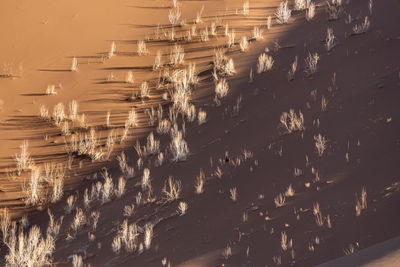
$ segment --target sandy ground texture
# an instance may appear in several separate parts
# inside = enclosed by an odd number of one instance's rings
[[[63,221],[49,257],[53,266],[70,266],[80,258],[86,266],[315,266],[359,251],[400,235],[400,217],[397,211],[399,201],[400,111],[398,107],[400,95],[400,2],[396,0],[378,1],[352,0],[339,6],[341,16],[329,21],[325,2],[317,2],[315,18],[306,20],[307,10],[293,11],[289,24],[278,25],[274,15],[281,1],[250,1],[249,15],[243,14],[243,1],[179,1],[183,22],[172,27],[168,20],[169,10],[175,10],[171,1],[119,1],[41,1],[35,4],[28,1],[2,1],[2,25],[7,25],[1,46],[0,62],[6,62],[0,82],[2,104],[1,117],[1,204],[17,218],[28,213],[29,226],[38,225],[44,232],[49,223],[48,206],[55,218]],[[189,63],[196,63],[198,80],[190,92],[190,103],[207,113],[205,123],[192,122],[189,114],[168,112],[174,101],[171,96],[176,88],[159,77],[166,72],[189,67]],[[54,170],[63,170],[64,193],[61,199],[50,204],[48,198],[54,185],[43,178],[38,187],[45,199],[39,197],[35,205],[27,204],[25,188],[29,188],[32,175],[38,168],[43,177],[53,164],[62,164]],[[235,64],[235,75],[225,77],[229,85],[227,96],[216,99],[214,88],[224,77],[218,75],[218,82],[213,76],[215,48],[223,48]],[[71,152],[72,139],[94,131],[98,141],[93,154]],[[34,162],[18,173],[14,156],[25,139],[29,141],[29,152]],[[46,106],[53,115],[53,106],[62,102],[68,115],[57,127],[55,120],[39,116],[40,105]],[[175,161],[170,144],[181,132],[189,150],[188,157]],[[170,64],[170,50],[178,43],[185,49],[184,63],[178,66]],[[299,118],[300,124],[288,130],[281,122],[281,115],[292,110]],[[275,61],[270,70],[257,74],[257,63],[262,52]],[[173,200],[167,196],[169,176],[181,183],[180,195]],[[177,122],[177,129],[163,135],[156,129],[164,119]],[[316,53],[319,57],[316,72],[311,74],[305,60]],[[353,26],[363,24],[367,15],[370,25],[364,34],[353,34]],[[335,38],[333,48],[326,51],[327,28],[332,28]],[[149,132],[160,142],[157,152],[149,152]],[[395,265],[396,255],[382,253],[388,257],[369,260],[373,265],[384,259]],[[137,55],[139,40],[145,40],[149,52],[145,55]],[[75,119],[69,111],[69,103],[75,99],[80,106]],[[131,110],[136,111],[136,124],[127,128],[126,121]],[[239,48],[242,35],[248,37],[249,49],[242,53]],[[6,244],[2,244],[0,255],[4,266],[9,252]],[[126,181],[124,195],[117,197],[120,176]],[[153,67],[158,49],[164,63],[158,70]],[[140,87],[144,81],[148,82],[150,92],[140,98]],[[253,39],[254,25],[263,30],[263,39]],[[235,40],[231,47],[227,46],[226,23],[230,37],[235,30]],[[46,87],[54,84],[57,95],[46,95]],[[297,71],[289,78],[288,73],[297,57]],[[104,201],[106,183],[114,195]],[[70,71],[74,56],[78,62],[78,71]],[[195,185],[199,180],[204,184],[201,191],[195,192]],[[113,41],[117,49],[110,57],[109,50]],[[135,81],[127,81],[128,72],[132,72]],[[195,25],[197,35],[187,37]],[[111,151],[108,141],[110,135],[114,141]],[[268,16],[272,16],[272,26],[268,29]],[[212,25],[216,25],[216,35],[211,34]],[[120,142],[126,128],[127,138]],[[110,110],[110,124],[105,122]],[[82,215],[77,227],[77,213]],[[196,23],[196,13],[202,15]],[[203,38],[207,28],[208,40]],[[156,115],[161,108],[164,115]]]

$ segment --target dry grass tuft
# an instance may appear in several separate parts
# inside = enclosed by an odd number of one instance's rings
[[[289,7],[288,6],[288,0],[281,2],[275,14],[277,22],[280,24],[285,24],[289,22],[291,15],[291,11]]]
[[[271,70],[274,63],[273,57],[266,54],[267,53],[262,53],[258,58],[257,69],[257,73],[260,74],[263,72],[265,72]]]
[[[200,169],[200,173],[197,177],[196,175],[195,184],[195,193],[198,194],[202,194],[204,192],[205,176],[205,175],[202,169]]]
[[[230,189],[230,199],[234,202],[236,202],[238,198],[238,192],[236,187],[234,187]]]
[[[309,53],[309,54],[305,60],[306,65],[305,72],[307,75],[311,75],[317,72],[317,65],[320,58],[319,57],[318,53],[314,53],[314,54]]]
[[[279,195],[274,198],[274,202],[276,207],[278,208],[283,206],[285,205],[285,201],[286,199],[284,195],[285,194],[280,193]]]
[[[353,35],[357,35],[362,34],[367,32],[370,26],[370,22],[368,17],[367,15],[364,19],[363,23],[359,24],[357,24],[352,28],[353,32]]]
[[[280,118],[281,123],[285,128],[288,133],[296,132],[297,131],[301,131],[305,130],[304,122],[304,118],[302,113],[300,110],[298,116],[293,109],[290,109],[289,113],[285,112],[283,112]]]
[[[177,211],[180,216],[182,216],[186,214],[188,208],[188,204],[185,202],[179,202],[178,207],[178,211]]]
[[[180,198],[180,195],[182,190],[182,186],[181,181],[177,180],[176,180],[170,176],[167,181],[166,181],[162,190],[162,191],[165,196],[165,200],[168,202],[170,202]]]
[[[315,145],[317,152],[318,156],[321,157],[326,149],[327,147],[327,139],[320,134],[316,135],[318,136],[314,136],[315,144]]]
[[[362,187],[361,196],[359,197],[356,193],[356,204],[355,208],[356,212],[356,216],[360,216],[362,211],[367,209],[367,195],[366,188],[364,187]]]

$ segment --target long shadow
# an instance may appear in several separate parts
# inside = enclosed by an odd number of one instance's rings
[[[48,72],[73,72],[69,69],[37,69],[37,71]]]
[[[101,68],[101,70],[153,70],[153,67],[151,66],[144,66],[140,67],[134,66],[129,66],[125,67],[113,67]]]
[[[19,94],[22,96],[45,96],[48,94],[42,93],[29,93],[25,94]]]
[[[147,9],[156,9],[160,10],[169,9],[173,7],[171,6],[160,7],[154,6],[153,7],[147,6],[137,6],[127,5],[127,7],[132,8]]]

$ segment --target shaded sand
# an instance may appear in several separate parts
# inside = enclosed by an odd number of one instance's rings
[[[13,77],[0,79],[1,87],[0,98],[3,102],[0,125],[1,167],[1,194],[2,206],[9,207],[16,211],[21,209],[21,186],[29,177],[29,172],[23,173],[20,177],[14,178],[15,156],[20,151],[19,147],[25,139],[29,141],[29,152],[37,165],[52,162],[58,162],[69,166],[65,183],[66,189],[73,189],[78,182],[94,169],[98,169],[98,164],[91,164],[89,160],[69,159],[66,148],[70,143],[71,135],[62,136],[60,128],[39,118],[39,111],[42,104],[52,115],[54,105],[62,102],[68,115],[69,102],[76,99],[79,105],[78,115],[85,114],[87,129],[95,128],[99,137],[101,146],[105,145],[107,137],[113,130],[117,138],[122,135],[124,124],[130,109],[135,108],[139,122],[136,128],[128,133],[129,140],[144,136],[152,129],[148,123],[147,108],[169,103],[160,97],[168,90],[155,88],[160,73],[152,69],[157,49],[162,51],[164,64],[169,61],[169,54],[174,42],[158,39],[163,32],[170,31],[168,13],[171,3],[167,1],[137,1],[133,3],[126,1],[88,1],[84,3],[77,1],[62,1],[56,4],[50,0],[33,3],[26,1],[17,2],[6,1],[1,4],[4,10],[10,10],[1,18],[4,24],[10,24],[5,33],[7,37],[0,47],[3,52],[0,61],[7,65],[3,72],[12,72]],[[188,24],[182,27],[176,27],[175,32],[178,40],[190,29],[197,12],[204,6],[203,22],[198,25],[197,35],[192,42],[183,42],[186,62],[196,63],[202,82],[192,100],[204,101],[204,97],[213,93],[210,71],[215,46],[223,46],[228,38],[223,35],[222,23],[218,30],[218,37],[210,36],[210,42],[204,43],[199,42],[201,31],[218,17],[224,22],[235,28],[237,43],[241,35],[249,35],[254,25],[265,25],[265,14],[273,14],[275,3],[259,3],[254,5],[251,16],[236,15],[236,8],[240,9],[243,3],[206,1],[183,3],[181,9],[182,17]],[[143,81],[149,81],[150,89],[150,101],[128,101]],[[137,40],[146,40],[150,55],[137,56]],[[114,58],[106,59],[113,41],[117,46]],[[45,94],[48,85],[55,85],[57,94],[49,96]],[[70,71],[73,56],[78,60],[78,73]],[[134,84],[124,83],[129,70],[134,74]],[[110,121],[111,127],[104,127],[107,111],[111,113]],[[116,144],[112,158],[126,145]],[[80,129],[70,123],[71,132],[79,135]],[[240,54],[237,47],[230,52],[232,56]],[[281,32],[273,30],[270,37],[278,36]],[[30,10],[29,15],[25,16],[26,10]],[[165,108],[164,115],[169,111]]]
[[[399,200],[399,110],[400,87],[399,20],[400,2],[393,0],[374,3],[370,29],[366,34],[350,36],[352,25],[362,22],[364,16],[369,14],[367,0],[354,0],[345,8],[346,12],[338,21],[328,21],[321,5],[314,21],[306,22],[303,12],[296,12],[294,21],[287,26],[274,25],[261,41],[251,43],[249,52],[243,54],[233,47],[228,54],[234,58],[238,74],[229,80],[230,91],[219,107],[214,104],[213,84],[209,72],[195,90],[193,98],[195,105],[207,111],[207,122],[203,125],[187,122],[185,139],[190,149],[188,160],[176,163],[168,161],[160,167],[154,167],[155,156],[145,158],[144,167],[150,168],[154,200],[137,205],[137,195],[142,192],[140,183],[143,171],[136,170],[135,177],[127,181],[126,192],[123,197],[104,204],[95,201],[86,213],[99,210],[100,217],[93,241],[89,242],[87,233],[92,232],[90,225],[85,225],[77,234],[75,239],[66,241],[74,214],[64,214],[65,200],[70,193],[79,196],[76,206],[82,208],[84,190],[97,180],[102,181],[100,168],[106,166],[115,183],[122,174],[116,160],[94,166],[86,166],[82,169],[72,168],[78,177],[92,176],[95,168],[98,179],[74,181],[62,201],[50,207],[56,217],[65,216],[54,255],[54,266],[70,266],[72,254],[81,254],[85,263],[94,266],[160,266],[163,259],[175,266],[274,266],[313,266],[344,256],[344,251],[351,243],[357,251],[400,235],[398,206]],[[154,235],[150,248],[141,253],[122,250],[117,256],[111,249],[111,244],[123,219],[123,206],[135,204],[135,212],[127,221],[142,227],[149,223],[154,225]],[[252,2],[251,16],[256,16],[252,22],[236,14],[234,5],[230,1],[228,7],[229,21],[248,34],[253,25],[275,11],[258,2]],[[279,121],[280,115],[292,108],[304,114],[305,131],[286,134]],[[250,66],[255,70],[257,57],[266,47],[275,60],[272,70],[255,76],[254,83],[248,83]],[[199,69],[208,70],[215,43],[197,43],[188,58],[200,60]],[[165,204],[162,188],[169,175],[182,181],[182,194],[179,200]],[[132,147],[135,136],[145,136],[147,118],[143,116],[140,134],[134,132],[125,149],[129,164],[136,166],[137,155]],[[320,56],[317,73],[309,77],[304,73],[304,60],[309,52],[318,52]],[[337,46],[328,53],[323,44],[327,27],[332,27],[338,40]],[[356,196],[360,196],[362,187],[366,188],[368,206],[358,217],[355,210]],[[46,227],[49,219],[43,210],[29,215],[29,223]],[[314,137],[321,133],[328,141],[326,149],[321,157],[316,154]],[[204,173],[206,182],[203,194],[195,194],[193,184],[201,169]],[[294,190],[294,195],[286,197],[283,205],[277,209],[273,198],[286,191],[290,184]],[[300,61],[294,81],[287,81],[287,72],[296,55]],[[121,103],[118,123],[122,124],[132,103]],[[225,3],[214,2],[222,5],[203,14],[210,19],[226,8]],[[323,225],[318,226],[313,211],[313,204],[319,203]],[[184,216],[176,214],[179,201],[186,201],[189,207]],[[131,89],[120,93],[113,92],[105,98],[124,99]],[[167,148],[170,138],[159,135],[162,152]],[[288,235],[288,250],[283,249],[281,245],[282,231]],[[230,198],[230,191],[237,188],[238,198],[234,203]],[[233,254],[224,258],[222,254],[229,245]],[[345,23],[346,14],[351,14],[355,20],[350,24]],[[323,95],[327,101],[326,111],[320,110]],[[103,114],[107,107],[104,102],[96,110]],[[144,241],[144,233],[139,231],[138,245]],[[208,53],[195,56],[195,52],[207,48]],[[106,89],[113,88],[114,83],[106,83]],[[104,115],[97,114],[101,126]],[[184,1],[183,5],[190,5],[192,1]],[[275,7],[279,2],[270,2]]]
[[[367,267],[380,266],[396,266],[400,265],[400,238],[397,237],[375,245],[362,250],[352,255],[343,257],[317,266],[325,267],[336,266],[363,266]]]

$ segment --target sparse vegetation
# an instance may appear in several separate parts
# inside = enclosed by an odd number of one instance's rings
[[[368,17],[367,15],[364,19],[363,23],[359,24],[357,24],[351,29],[353,30],[353,34],[356,35],[362,34],[367,32],[370,26],[370,22]]]
[[[367,209],[367,195],[366,188],[364,187],[362,187],[361,195],[359,197],[356,193],[356,204],[355,208],[356,212],[356,216],[360,216],[360,215],[362,211]]]
[[[137,43],[137,52],[139,56],[146,55],[149,53],[149,49],[148,51],[145,41],[141,40],[140,39]]]
[[[238,198],[238,194],[237,189],[238,188],[234,187],[230,189],[230,199],[234,202],[236,202]]]
[[[163,193],[166,201],[170,202],[180,198],[180,196],[182,189],[182,185],[180,181],[178,180],[176,180],[170,176],[167,181],[166,181],[162,190]]]
[[[309,54],[305,60],[306,66],[305,71],[307,75],[311,75],[317,72],[317,65],[319,60],[319,56],[318,53],[314,53],[314,54],[309,53]]]
[[[258,74],[262,74],[260,73],[265,72],[271,70],[274,63],[273,57],[266,54],[267,53],[263,53],[258,57],[257,72]]]
[[[280,24],[285,24],[289,22],[291,16],[291,12],[292,12],[288,6],[288,0],[281,2],[275,14],[277,22]]]
[[[285,205],[285,201],[286,199],[284,195],[285,194],[280,193],[279,195],[274,198],[274,202],[276,207],[278,208],[283,206]]]
[[[299,113],[300,114],[296,114],[294,110],[290,109],[289,113],[285,112],[283,112],[280,118],[281,123],[284,127],[288,134],[289,133],[290,133],[298,131],[302,131],[305,129],[304,124],[304,119],[303,115],[300,110]]]
[[[327,31],[327,35],[325,40],[325,44],[327,51],[329,51],[334,47],[336,46],[336,38],[334,34],[333,35],[333,30],[332,28],[328,28]]]
[[[327,147],[327,140],[320,134],[316,135],[318,136],[314,136],[315,144],[315,145],[317,152],[318,156],[321,157],[326,149]]]

